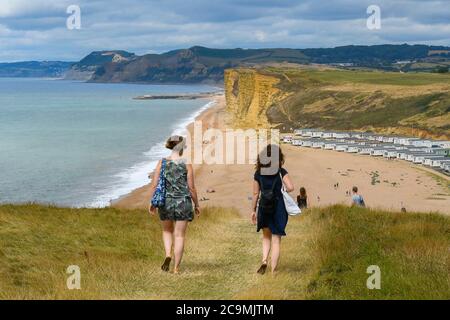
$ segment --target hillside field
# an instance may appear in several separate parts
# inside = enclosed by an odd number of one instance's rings
[[[280,91],[279,98],[267,108],[267,117],[271,123],[284,127],[306,127],[342,130],[373,131],[386,134],[400,134],[439,139],[450,139],[450,74],[420,73],[407,73],[354,70],[336,70],[324,68],[294,68],[271,67],[258,70],[263,74],[280,79],[276,87]]]
[[[289,235],[283,240],[282,256],[278,273],[261,276],[256,274],[260,259],[260,237],[248,220],[230,209],[208,208],[190,225],[186,252],[180,276],[162,272],[159,268],[163,255],[160,226],[157,217],[150,217],[144,210],[92,209],[73,209],[34,205],[2,205],[0,209],[0,299],[446,299],[450,299],[449,251],[450,241],[450,217],[434,214],[394,213],[338,206],[306,210],[302,216],[291,218],[287,231]],[[81,272],[81,290],[68,290],[66,285],[68,265],[79,265]],[[367,269],[371,265],[378,265],[381,271],[381,290],[370,290],[366,287]]]

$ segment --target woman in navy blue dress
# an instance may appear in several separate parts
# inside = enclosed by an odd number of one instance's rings
[[[271,250],[271,269],[273,273],[276,269],[279,262],[281,237],[286,235],[285,230],[288,220],[288,216],[281,191],[283,182],[285,187],[288,192],[294,191],[294,187],[286,169],[283,168],[284,162],[284,156],[279,146],[274,144],[268,146],[258,155],[256,166],[256,170],[254,174],[252,212],[252,222],[257,225],[257,231],[263,230],[263,239],[262,243],[263,251],[262,263],[257,273],[264,274],[267,268],[269,254]],[[273,205],[268,209],[261,204],[262,192],[266,198],[267,192],[273,190]]]

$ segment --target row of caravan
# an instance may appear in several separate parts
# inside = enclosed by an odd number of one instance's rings
[[[390,159],[399,159],[432,167],[437,169],[439,168],[450,173],[450,157],[447,156],[449,150],[441,148],[420,146],[408,146],[397,144],[392,144],[372,143],[369,141],[361,142],[353,140],[343,139],[345,138],[334,140],[308,139],[288,138],[283,138],[283,142],[298,146],[311,148],[337,151],[364,155],[368,155],[376,157],[382,157]]]
[[[440,141],[428,139],[423,139],[411,137],[393,136],[380,135],[380,134],[364,132],[342,132],[326,131],[318,129],[294,129],[294,135],[298,137],[308,138],[331,139],[349,139],[369,141],[382,143],[393,144],[416,147],[429,147],[450,148],[450,141]]]

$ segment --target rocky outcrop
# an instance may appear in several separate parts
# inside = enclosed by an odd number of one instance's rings
[[[275,86],[280,82],[279,78],[269,75],[264,74],[254,69],[229,69],[225,71],[224,79],[225,93],[227,106],[227,110],[232,116],[235,127],[251,128],[271,127],[271,125],[268,120],[267,111],[281,97],[280,90]]]
[[[136,57],[134,53],[130,53],[122,50],[115,50],[113,51],[97,51],[93,52],[87,56],[77,63],[73,64],[69,70],[65,74],[65,79],[70,80],[93,81],[97,73],[104,72],[104,67],[110,65],[121,66],[134,60]]]

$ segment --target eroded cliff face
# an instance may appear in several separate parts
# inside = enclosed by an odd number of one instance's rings
[[[232,117],[234,126],[244,128],[267,128],[271,127],[267,117],[267,111],[274,103],[280,99],[281,91],[275,87],[280,82],[279,78],[261,73],[253,69],[230,69],[225,71],[224,81],[227,110]]]
[[[383,134],[416,136],[414,137],[448,140],[450,135],[448,106],[450,102],[448,83],[439,79],[427,85],[420,85],[421,81],[431,81],[418,75],[417,84],[411,84],[411,79],[398,79],[398,74],[386,73],[386,79],[381,79],[377,73],[369,74],[364,71],[353,71],[350,78],[349,72],[323,69],[289,68],[276,67],[262,68],[239,68],[226,70],[224,80],[227,110],[235,127],[246,128],[315,128],[344,131],[370,131]],[[395,81],[394,85],[388,81]]]

